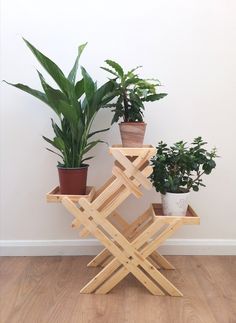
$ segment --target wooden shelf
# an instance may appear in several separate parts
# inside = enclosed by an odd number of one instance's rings
[[[139,156],[144,153],[147,152],[148,152],[153,155],[155,155],[156,151],[156,148],[151,145],[144,145],[141,147],[123,147],[122,145],[118,145],[118,144],[116,145],[111,145],[113,146],[109,148],[109,151],[112,155],[112,152],[118,151],[122,153],[123,155],[128,156]]]
[[[186,216],[167,216],[163,214],[163,210],[162,205],[161,203],[155,203],[157,204],[152,204],[153,214],[154,221],[155,220],[161,219],[165,222],[169,223],[177,219],[179,219],[185,224],[200,224],[200,218],[192,208],[189,204],[187,211]]]
[[[70,200],[74,202],[78,202],[80,198],[82,198],[83,197],[88,199],[88,201],[90,201],[92,200],[95,193],[95,190],[93,186],[87,186],[85,195],[76,195],[62,194],[61,195],[59,186],[56,186],[56,187],[46,194],[46,198],[47,202],[52,203],[50,202],[55,203],[55,202],[59,203],[62,201],[63,197],[67,197],[71,199]]]

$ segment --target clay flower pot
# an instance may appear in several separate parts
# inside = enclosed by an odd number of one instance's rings
[[[89,165],[83,165],[82,167],[76,168],[68,168],[58,167],[59,178],[60,188],[60,192],[61,194],[80,195],[85,195],[86,193],[87,174],[88,168]]]
[[[119,125],[121,136],[122,143],[123,147],[142,147],[143,145],[144,138],[146,127],[146,123],[142,122],[121,122]]]
[[[171,193],[167,192],[167,193],[163,195],[164,194],[161,195],[162,199],[163,211],[164,215],[173,216],[185,216],[187,211],[188,206],[189,192],[185,193]]]

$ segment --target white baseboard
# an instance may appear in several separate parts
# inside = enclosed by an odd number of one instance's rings
[[[80,239],[76,240],[0,240],[0,256],[48,256],[67,255],[65,256],[74,255],[95,255],[102,250],[101,244],[95,239]],[[236,239],[169,239],[159,249],[162,254],[169,255],[236,255]]]

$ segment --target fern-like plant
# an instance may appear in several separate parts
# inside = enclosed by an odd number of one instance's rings
[[[38,70],[38,74],[42,87],[43,91],[39,91],[31,88],[23,84],[14,84],[5,82],[34,96],[53,109],[58,118],[58,122],[51,120],[55,136],[52,140],[44,136],[43,137],[56,151],[46,148],[51,152],[59,156],[61,160],[57,165],[67,168],[73,168],[80,167],[87,160],[93,157],[85,157],[85,154],[91,150],[95,145],[104,141],[98,140],[91,140],[94,135],[101,132],[107,131],[109,128],[91,132],[91,127],[95,117],[100,108],[107,104],[113,97],[112,93],[114,88],[114,82],[109,81],[97,89],[97,84],[83,67],[81,67],[82,78],[76,82],[77,71],[79,66],[79,60],[86,44],[79,45],[78,53],[74,64],[67,78],[60,68],[51,60],[26,40],[24,39],[26,44],[42,66],[58,85],[57,90],[47,83],[43,75]]]
[[[155,101],[163,98],[168,94],[164,93],[157,93],[157,89],[162,84],[156,79],[144,79],[140,78],[136,71],[141,65],[126,72],[125,73],[123,69],[117,62],[110,60],[106,60],[107,67],[100,67],[107,72],[112,75],[111,81],[115,84],[115,88],[116,102],[106,105],[106,107],[112,108],[112,112],[115,112],[112,120],[112,124],[116,122],[122,117],[124,122],[143,122],[144,102]]]

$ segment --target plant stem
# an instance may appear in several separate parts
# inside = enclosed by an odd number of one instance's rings
[[[188,184],[187,188],[190,189],[193,184],[197,181],[198,181],[201,176],[205,173],[205,171],[199,172],[198,170],[197,174],[198,174],[196,178],[194,178],[196,179],[192,181],[190,187]]]
[[[124,108],[124,122],[128,122],[129,120],[129,115],[128,106],[129,108],[128,104],[128,100],[126,91],[124,90],[123,94]]]

